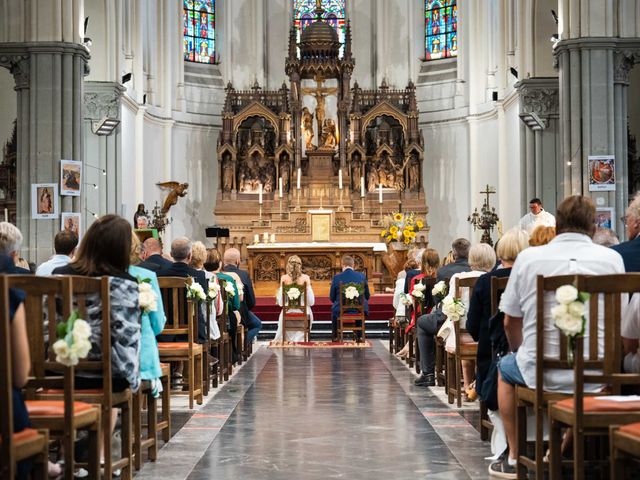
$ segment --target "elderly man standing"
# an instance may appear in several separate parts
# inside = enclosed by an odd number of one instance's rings
[[[610,247],[622,256],[625,266],[626,272],[640,272],[640,193],[638,193],[628,207],[626,211],[625,222],[629,240],[618,245]]]
[[[519,227],[530,235],[537,226],[555,226],[556,222],[555,217],[550,213],[544,210],[541,200],[538,198],[534,198],[530,200],[529,205],[530,212],[522,217],[519,222]]]
[[[505,427],[509,448],[508,455],[491,464],[488,470],[491,476],[501,478],[516,478],[516,468],[517,450],[515,385],[522,385],[535,389],[536,355],[536,325],[537,321],[536,288],[537,275],[554,276],[570,274],[598,275],[624,273],[624,264],[619,254],[613,250],[593,243],[591,238],[595,230],[595,205],[589,197],[572,196],[565,199],[559,206],[557,212],[557,235],[549,244],[522,251],[515,261],[507,287],[501,299],[500,309],[505,315],[504,323],[505,331],[512,353],[502,357],[499,364],[498,397],[499,411]],[[573,372],[566,371],[550,371],[545,377],[545,390],[554,391],[573,392],[574,386]],[[558,337],[554,335],[546,340],[545,348],[551,357],[557,354],[560,348]],[[554,330],[553,319],[545,314],[545,330]],[[598,338],[599,345],[603,348],[604,338]],[[599,322],[604,322],[600,308]],[[590,344],[586,333],[585,344]]]
[[[241,259],[239,250],[235,248],[229,248],[224,252],[223,263],[223,272],[235,274],[239,277],[243,285],[244,293],[240,311],[243,324],[247,327],[248,331],[245,343],[248,345],[252,343],[259,333],[262,325],[261,320],[251,311],[255,306],[256,300],[252,282],[249,273],[239,268]]]

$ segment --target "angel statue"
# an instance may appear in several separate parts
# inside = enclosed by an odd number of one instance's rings
[[[186,196],[189,185],[188,183],[182,183],[170,181],[171,182],[156,183],[160,188],[167,189],[171,189],[164,202],[162,210],[164,214],[168,213],[169,209],[173,206],[177,204],[178,198]]]

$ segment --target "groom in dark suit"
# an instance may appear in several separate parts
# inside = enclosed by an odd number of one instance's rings
[[[368,301],[370,294],[367,279],[364,274],[354,270],[355,261],[353,257],[346,255],[342,257],[342,272],[334,277],[332,280],[330,291],[330,299],[333,303],[332,310],[332,340],[336,342],[337,338],[338,319],[340,311],[340,284],[351,283],[364,283],[364,310],[365,316],[368,315]],[[359,339],[360,332],[357,333]]]

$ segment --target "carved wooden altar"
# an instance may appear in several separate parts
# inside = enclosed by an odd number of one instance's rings
[[[398,210],[413,211],[425,219],[428,211],[424,194],[422,176],[424,156],[423,138],[418,126],[418,113],[415,87],[411,81],[405,89],[392,89],[384,80],[378,89],[366,90],[350,83],[355,61],[352,54],[352,31],[347,21],[344,49],[341,57],[337,33],[331,25],[322,19],[323,10],[318,1],[317,20],[305,27],[297,43],[295,28],[291,25],[286,70],[290,86],[284,83],[279,90],[264,90],[257,82],[248,90],[238,90],[230,82],[226,89],[222,128],[217,149],[219,180],[215,213],[217,224],[231,229],[231,244],[250,244],[256,233],[275,233],[279,242],[307,242],[311,240],[311,224],[308,210],[322,209],[331,210],[330,242],[378,242],[382,215]],[[428,245],[427,229],[418,233],[418,246]]]

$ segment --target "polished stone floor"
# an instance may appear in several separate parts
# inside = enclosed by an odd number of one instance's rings
[[[161,451],[158,462],[146,465],[138,477],[173,479],[310,479],[346,478],[355,479],[470,479],[487,478],[487,464],[482,458],[490,454],[488,444],[480,441],[478,433],[465,417],[442,402],[428,389],[413,387],[414,376],[401,362],[391,356],[381,341],[375,340],[371,349],[258,349],[247,363],[217,394],[206,406],[197,412]]]

